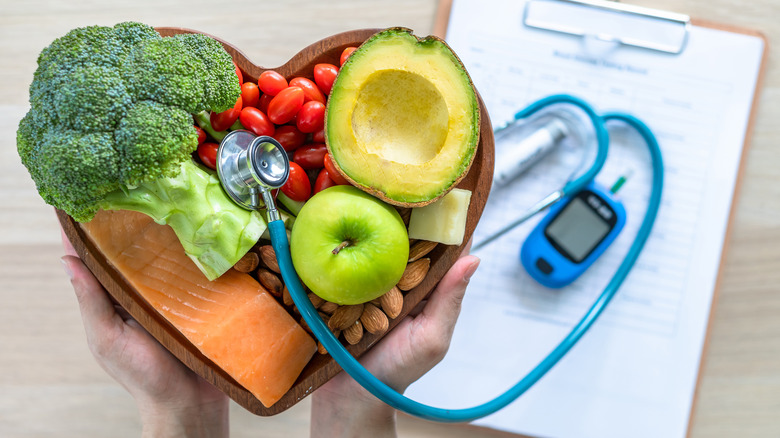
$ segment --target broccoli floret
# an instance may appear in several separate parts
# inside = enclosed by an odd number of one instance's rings
[[[76,29],[56,40],[40,54],[30,90],[30,110],[20,123],[17,133],[18,152],[44,200],[82,222],[90,220],[98,210],[125,209],[147,213],[159,223],[172,225],[188,253],[210,279],[222,274],[255,243],[266,226],[259,214],[242,210],[226,196],[214,176],[194,163],[191,157],[198,144],[192,114],[204,111],[223,111],[233,106],[241,91],[231,58],[218,42],[204,35],[190,34],[164,38],[148,25],[129,22],[110,27],[94,26]]]
[[[220,68],[227,62],[232,62],[232,58],[225,51],[219,42],[200,34],[182,34],[178,36],[184,45],[198,57],[205,64],[202,74],[206,77],[205,84],[205,97],[206,107],[216,112],[226,111],[234,106],[236,102],[231,89],[236,77],[235,69]]]
[[[134,105],[120,122],[113,135],[120,155],[122,181],[127,185],[134,186],[142,182],[153,180],[163,176],[171,176],[179,172],[179,162],[190,160],[192,151],[197,148],[197,136],[192,135],[193,130],[192,115],[181,109],[152,101],[141,101]]]

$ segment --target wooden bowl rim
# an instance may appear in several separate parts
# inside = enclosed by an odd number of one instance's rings
[[[298,378],[292,388],[276,403],[268,408],[223,370],[203,354],[177,329],[154,309],[131,285],[121,272],[115,269],[105,257],[101,257],[96,245],[81,226],[64,212],[57,210],[57,215],[63,229],[81,258],[106,289],[114,301],[118,303],[166,348],[194,372],[213,384],[241,406],[256,415],[267,416],[278,414],[294,405],[338,373],[342,369],[330,356],[316,354]],[[423,283],[406,293],[402,313],[390,322],[390,328],[382,335],[365,334],[360,343],[346,347],[354,356],[359,357],[369,349],[426,299],[446,272],[470,244],[470,238],[486,204],[492,181],[494,158],[494,142],[491,123],[484,103],[478,94],[480,109],[480,140],[471,168],[458,186],[473,191],[467,222],[466,239],[459,247],[439,245],[430,256],[432,260],[430,270]],[[319,62],[337,63],[340,50],[362,42],[381,29],[359,29],[336,34],[311,44],[297,53],[286,63],[274,69],[286,76],[312,76],[310,67]],[[255,81],[263,70],[271,70],[253,63],[237,48],[219,38],[206,34],[222,43],[242,71]],[[165,37],[179,33],[203,33],[192,29],[176,27],[157,27],[158,32]]]

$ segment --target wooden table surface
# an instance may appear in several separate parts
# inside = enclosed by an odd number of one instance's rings
[[[135,0],[131,2],[0,0],[0,133],[0,197],[0,352],[0,437],[133,437],[141,433],[134,401],[94,361],[86,345],[76,300],[58,259],[62,254],[59,231],[52,209],[41,201],[15,150],[15,133],[18,122],[28,109],[28,90],[39,50],[74,27],[95,24],[109,25],[133,19],[155,26],[180,26],[202,30],[234,43],[261,66],[278,66],[305,45],[328,35],[355,28],[406,26],[423,35],[432,31],[437,1],[388,0],[366,1],[240,1],[226,2],[186,1]],[[751,145],[746,160],[721,277],[718,303],[712,316],[710,335],[689,434],[693,437],[780,437],[780,166],[780,69],[777,62],[780,33],[780,2],[776,0],[630,0],[632,4],[669,9],[703,19],[762,30],[771,44]],[[309,402],[305,400],[283,414],[269,418],[256,417],[232,405],[232,436],[308,436]],[[505,436],[497,432],[459,425],[439,425],[401,415],[398,434],[409,437]]]

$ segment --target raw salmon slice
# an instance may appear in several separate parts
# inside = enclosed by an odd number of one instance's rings
[[[266,407],[272,406],[288,391],[316,350],[316,344],[310,336],[260,284],[250,275],[231,270],[216,280],[210,282],[186,255],[175,234],[170,227],[157,224],[150,218],[140,213],[127,211],[100,211],[93,220],[81,225],[107,259],[150,304],[204,354],[256,397]]]

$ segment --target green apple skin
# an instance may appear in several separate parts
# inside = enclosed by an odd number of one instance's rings
[[[324,299],[341,305],[356,304],[367,302],[386,293],[399,281],[405,269],[409,253],[409,241],[406,227],[396,209],[372,196],[352,186],[342,185],[328,188],[316,194],[304,204],[293,226],[290,245],[293,264],[303,283],[314,293]],[[334,250],[343,243],[348,244],[334,254]]]

